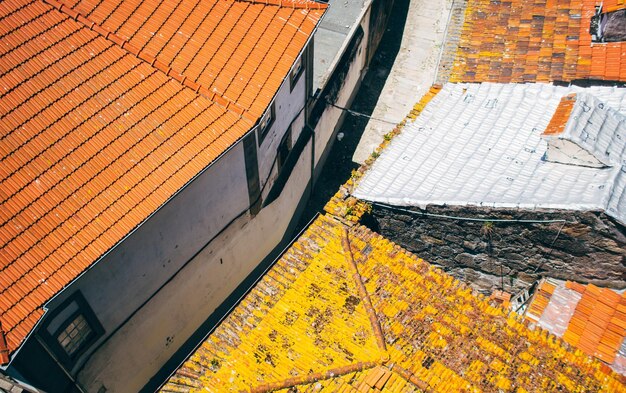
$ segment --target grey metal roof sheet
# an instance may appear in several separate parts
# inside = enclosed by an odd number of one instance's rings
[[[611,87],[562,87],[546,84],[446,84],[416,119],[405,126],[402,133],[393,140],[361,180],[353,193],[357,198],[397,205],[472,205],[515,208],[545,208],[587,210],[602,210],[626,224],[626,175],[623,162],[626,157],[622,148],[621,159],[606,167],[598,168],[550,162],[544,160],[548,142],[541,136],[550,121],[562,97],[571,93],[584,93],[613,109],[621,116],[626,115],[626,89]]]

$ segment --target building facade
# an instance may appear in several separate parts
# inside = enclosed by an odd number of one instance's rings
[[[167,3],[71,2],[19,2],[4,12],[7,71],[4,75],[3,117],[4,185],[2,315],[4,372],[46,391],[138,391],[239,284],[281,242],[309,184],[313,163],[306,154],[306,104],[312,93],[312,35],[327,6],[313,2],[257,3],[244,1],[183,2],[174,8]]]
[[[314,37],[327,4],[310,1],[183,1],[177,5],[164,2],[69,1],[18,2],[4,11],[7,70],[0,79],[4,87],[2,139],[5,195],[2,203],[6,213],[2,226],[3,279],[0,304],[2,372],[46,391],[106,392],[144,389],[197,343],[212,319],[219,316],[253,276],[275,257],[289,240],[342,117],[342,111],[330,105],[346,106],[352,100],[379,40],[392,2],[365,3],[346,34],[345,43],[332,53],[320,80],[314,81]]]

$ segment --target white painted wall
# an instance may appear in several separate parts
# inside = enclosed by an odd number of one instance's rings
[[[246,217],[238,221],[207,247],[190,263],[127,324],[95,354],[79,376],[79,381],[89,391],[95,391],[104,384],[108,392],[127,392],[139,390],[160,368],[253,269],[280,241],[291,216],[307,187],[310,176],[311,143],[308,144],[295,168],[289,181],[280,197],[251,220]]]
[[[266,162],[267,160],[269,163],[269,169],[271,171],[266,178],[262,178],[261,183],[263,200],[267,197],[275,181],[280,173],[278,166],[273,162],[276,160],[277,150],[271,151],[271,150],[267,152]],[[292,123],[291,147],[293,147],[301,133],[305,124],[305,115],[304,111],[301,111],[297,118]],[[276,144],[276,150],[282,139],[282,135]],[[310,161],[310,153],[308,157],[303,157],[300,159],[306,159]],[[284,192],[288,190],[283,190]]]
[[[242,144],[238,143],[228,152],[183,190],[81,277],[67,290],[63,292],[48,304],[50,310],[79,289],[103,326],[106,333],[99,341],[103,340],[168,280],[179,268],[236,216],[247,209],[249,204]]]
[[[369,34],[370,9],[369,5],[360,22],[364,35],[362,40],[358,47],[356,57],[352,62],[342,88],[337,97],[336,106],[348,107],[353,94],[355,90],[359,85],[363,75],[363,71],[366,66],[367,45]],[[330,106],[328,106],[322,115],[315,129],[315,163],[316,167],[324,161],[330,146],[328,142],[333,137],[340,119],[343,113],[340,109]],[[339,60],[346,46],[353,35],[358,24],[355,24],[347,40],[335,59],[335,63]],[[334,70],[336,63],[330,67],[330,70]]]

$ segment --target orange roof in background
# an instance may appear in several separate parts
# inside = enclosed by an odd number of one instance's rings
[[[584,79],[598,79],[614,81],[626,81],[626,43],[592,43],[589,31],[591,18],[595,13],[595,7],[603,3],[603,12],[612,11],[626,7],[621,0],[602,1],[596,0],[540,0],[532,2],[517,0],[505,2],[486,0],[469,0],[466,8],[465,19],[450,80],[452,82],[536,82],[569,81]]]
[[[597,357],[609,364],[613,363],[626,335],[626,294],[621,295],[607,288],[599,288],[591,284],[586,287],[571,319],[567,330],[563,336],[564,340],[580,349],[589,355]]]
[[[547,281],[543,281],[536,292],[532,302],[529,306],[525,316],[528,321],[536,322],[540,318],[548,304],[556,286],[552,283]]]
[[[0,172],[1,223],[0,232],[0,318],[10,352],[15,351],[43,314],[43,305],[150,215],[250,129],[269,104],[323,13],[316,3],[294,1],[291,7],[227,0],[184,0],[175,4],[167,1],[91,1],[69,2],[16,0],[0,3],[0,95]]]
[[[149,61],[158,61],[158,67],[167,72],[171,70],[198,84],[208,91],[221,97],[258,117],[262,115],[315,27],[326,6],[309,1],[269,1],[270,6],[260,2],[229,0],[186,0],[181,2],[136,0],[82,0],[78,1],[56,0],[69,9],[68,14],[83,17],[88,25],[94,23],[105,34],[113,34],[115,38],[128,45],[131,52],[137,52]],[[307,4],[315,9],[306,9]]]
[[[592,284],[586,285],[568,281],[558,286],[567,289],[560,292],[560,296],[569,298],[566,303],[572,303],[575,307],[572,316],[559,315],[567,327],[562,336],[563,340],[579,349],[588,355],[593,356],[613,366],[623,363],[625,354],[620,350],[626,336],[626,293],[620,294],[608,288],[600,288]],[[533,298],[526,314],[526,319],[535,322],[546,328],[554,325],[553,317],[544,317],[544,312],[552,300],[552,295],[557,285],[544,280]],[[625,370],[620,367],[615,370],[624,374]],[[617,357],[621,357],[617,363]]]
[[[474,295],[469,287],[381,236],[360,225],[348,226],[329,215],[319,216],[160,389],[164,392],[325,392],[475,392],[555,392],[559,391],[624,392],[626,388],[618,376],[606,366],[578,351],[567,349],[560,340],[540,329],[530,330],[522,321],[521,317],[502,308],[492,306],[487,298]]]
[[[626,1],[624,0],[605,0],[603,1],[602,2],[603,12],[611,12],[626,8]]]

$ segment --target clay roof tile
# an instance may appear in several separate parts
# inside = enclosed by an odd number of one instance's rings
[[[580,79],[596,79],[626,82],[625,42],[593,43],[589,32],[591,20],[598,6],[602,5],[604,13],[626,8],[616,0],[608,2],[599,0],[587,1],[576,0],[556,3],[546,0],[531,2],[516,0],[509,2],[492,2],[477,0],[470,0],[467,5],[464,24],[459,34],[460,40],[450,80],[454,82],[497,82],[502,83],[568,81]]]
[[[1,215],[0,228],[2,253],[0,299],[0,313],[9,351],[13,354],[41,316],[43,305],[137,226],[248,131],[269,104],[326,8],[300,0],[297,9],[257,3],[210,0],[184,0],[176,7],[168,1],[136,1],[121,7],[117,0],[71,2],[18,0],[2,4],[0,11],[3,73],[0,77],[0,159]],[[248,81],[227,97],[216,86],[229,86],[232,80]],[[258,46],[259,31],[276,32]],[[282,39],[278,31],[293,37],[302,35],[304,39]],[[244,102],[243,89],[252,97]],[[41,286],[41,277],[46,277],[47,286]],[[275,59],[253,63],[251,59]]]

